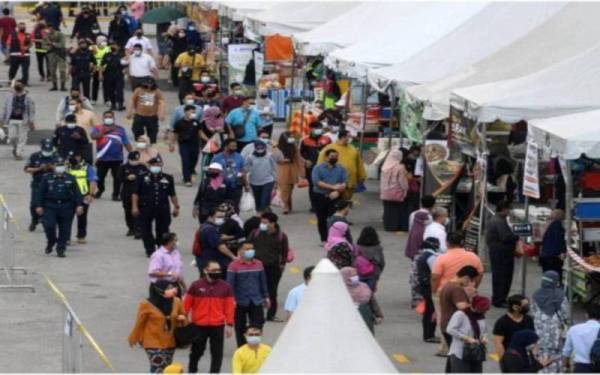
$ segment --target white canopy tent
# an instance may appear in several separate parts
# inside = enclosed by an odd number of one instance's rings
[[[393,82],[395,87],[402,91],[408,86],[425,83],[444,78],[457,72],[462,68],[478,61],[507,46],[542,24],[564,7],[567,3],[551,2],[499,2],[489,4],[474,16],[438,41],[406,60],[397,64],[368,72],[369,81],[372,86],[383,91]]]
[[[311,281],[290,321],[286,325],[276,342],[272,351],[261,368],[260,373],[396,373],[396,369],[368,329],[350,296],[339,271],[328,259],[322,259],[312,273]]]
[[[491,82],[515,78],[532,73],[569,58],[584,51],[597,43],[600,32],[600,24],[597,16],[600,12],[600,3],[590,3],[576,2],[569,3],[565,6],[546,22],[515,42],[480,61],[463,69],[459,72],[445,78],[425,84],[409,87],[406,92],[410,97],[424,102],[425,106],[423,116],[426,120],[442,120],[449,116],[450,92],[455,89]]]
[[[391,26],[401,21],[405,17],[420,9],[431,6],[431,2],[385,2],[375,1],[361,4],[324,24],[316,27],[310,31],[297,34],[294,37],[299,53],[307,56],[326,55],[336,49],[343,48],[364,40],[373,40],[386,32]]]
[[[451,97],[451,106],[464,110],[467,116],[485,123],[497,120],[512,123],[522,120],[559,116],[571,113],[600,109],[600,44],[585,52],[535,73],[515,79],[496,82],[454,90]]]
[[[310,30],[346,12],[360,4],[359,2],[328,2],[324,1],[316,2],[313,1],[309,2],[280,2],[266,10],[247,15],[244,26],[250,28],[250,32],[261,36],[277,34],[288,36],[301,32]]]
[[[579,158],[583,154],[594,159],[600,159],[600,110],[584,112],[564,116],[541,119],[535,119],[528,122],[528,137],[533,140],[541,147],[549,147],[553,155],[558,155],[567,160],[571,160]]]
[[[325,59],[325,63],[333,69],[354,78],[365,79],[367,70],[390,65],[403,61],[432,44],[474,16],[486,6],[487,2],[435,2],[414,12],[408,12],[400,16],[395,23],[391,24],[382,32],[372,39],[362,41],[345,48],[334,51]]]
[[[267,9],[277,4],[275,1],[266,1],[262,2],[248,1],[227,1],[225,2],[219,2],[218,7],[219,13],[235,21],[243,21],[244,17],[249,14],[262,11]]]

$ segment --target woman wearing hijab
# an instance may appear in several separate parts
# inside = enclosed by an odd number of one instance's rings
[[[392,150],[386,158],[381,169],[380,188],[380,196],[383,203],[383,223],[385,231],[397,231],[401,230],[408,231],[408,213],[404,203],[408,187],[408,182],[406,169],[403,163],[403,153],[399,150]],[[402,220],[402,216],[406,216],[406,220]]]
[[[429,223],[430,219],[429,213],[422,211],[417,211],[414,216],[413,225],[411,226],[406,244],[405,254],[411,261],[411,267],[413,275],[416,271],[416,265],[415,260],[420,249],[422,249],[423,239],[426,225]],[[415,279],[411,278],[410,282],[411,290],[411,308],[414,308],[422,297],[417,288]]]
[[[225,127],[223,115],[219,107],[215,106],[212,106],[205,109],[203,113],[203,118],[200,125],[200,138],[202,150],[201,167],[208,166],[211,162],[213,156],[222,151],[222,146],[225,139]],[[203,180],[204,176],[200,173],[199,178],[200,182]]]
[[[485,345],[487,342],[486,334],[487,328],[485,320],[485,314],[490,308],[491,303],[488,298],[481,296],[474,296],[471,301],[471,305],[466,311],[458,310],[451,317],[447,327],[446,332],[453,337],[448,353],[450,366],[450,373],[482,373],[482,361],[474,361],[464,357],[464,352],[465,344],[481,344]]]
[[[223,169],[220,163],[212,163],[207,168],[205,175],[198,187],[198,191],[194,200],[193,217],[198,219],[201,224],[205,222],[211,212],[224,202],[226,198],[226,187],[223,181],[224,179],[222,173]]]
[[[374,332],[374,324],[380,324],[383,320],[383,315],[377,302],[371,290],[367,284],[360,281],[356,268],[350,267],[344,267],[340,270],[345,284],[352,300],[357,307],[360,313],[371,332]]]
[[[562,334],[567,324],[566,318],[569,316],[568,311],[568,305],[564,292],[560,286],[560,281],[559,274],[554,271],[547,271],[543,273],[542,279],[541,288],[534,292],[531,303],[535,329],[539,336],[539,351],[542,356],[559,357],[561,354],[562,345],[561,340]],[[556,373],[560,372],[560,362],[555,362],[543,369],[541,373]]]
[[[550,359],[547,357],[542,358],[538,357],[539,346],[537,345],[539,338],[535,331],[530,329],[524,329],[516,332],[513,336],[507,350],[504,354],[500,361],[500,368],[503,373],[536,373],[557,359]]]
[[[328,235],[327,241],[325,245],[325,250],[329,251],[335,246],[341,243],[345,243],[352,249],[353,247],[351,243],[347,240],[346,236],[349,226],[347,223],[340,221],[333,223],[329,230]]]
[[[559,283],[562,278],[563,258],[566,251],[565,228],[564,230],[563,221],[565,217],[565,211],[558,209],[552,211],[548,224],[543,234],[542,243],[539,259],[540,266],[542,267],[542,273],[551,270],[558,272],[559,277]]]
[[[161,373],[172,361],[176,346],[174,332],[176,326],[185,324],[187,319],[181,300],[176,296],[178,290],[175,284],[167,280],[160,280],[151,284],[149,298],[140,302],[134,327],[129,336],[128,340],[131,347],[138,344],[144,348],[149,358],[151,373]]]
[[[273,155],[278,167],[278,185],[279,193],[284,205],[283,214],[288,214],[292,209],[292,195],[294,186],[299,182],[299,179],[305,177],[305,165],[304,160],[300,155],[299,148],[296,140],[293,136],[291,132],[287,131],[281,134],[278,141],[277,148],[273,150]]]
[[[244,163],[254,198],[256,211],[262,212],[270,205],[272,193],[276,185],[278,176],[278,167],[273,157],[267,153],[267,146],[261,139],[254,141],[254,151],[246,158]]]

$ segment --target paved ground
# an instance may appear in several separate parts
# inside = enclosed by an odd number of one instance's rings
[[[141,242],[126,237],[121,204],[104,199],[94,202],[90,212],[88,245],[70,247],[66,259],[43,255],[44,238],[41,228],[31,234],[26,231],[29,220],[29,177],[22,172],[23,163],[13,161],[7,146],[0,148],[0,191],[14,211],[19,227],[16,246],[18,263],[27,267],[32,273],[18,280],[35,284],[36,293],[0,292],[0,316],[4,317],[0,329],[0,362],[5,372],[57,372],[61,370],[61,349],[63,322],[61,306],[43,282],[42,273],[51,277],[67,296],[77,313],[119,372],[147,372],[147,361],[142,350],[129,348],[126,339],[134,321],[138,301],[147,295],[146,261]],[[391,359],[397,354],[395,364],[400,372],[443,372],[443,360],[433,356],[436,347],[421,342],[420,318],[409,309],[408,262],[403,255],[405,235],[381,232],[388,265],[382,277],[378,298],[385,315],[384,324],[376,328],[376,338]],[[317,232],[313,217],[308,212],[306,190],[299,190],[294,197],[295,213],[281,217],[281,226],[288,234],[297,253],[297,260],[287,268],[280,286],[280,300],[284,299],[287,291],[301,282],[301,273],[294,272],[318,261],[323,255],[323,249],[317,246]],[[189,281],[197,277],[197,271],[188,264],[192,261],[191,244],[196,222],[191,216],[191,204],[196,188],[187,188],[178,183],[177,190],[182,207],[182,215],[173,221],[171,229],[179,234],[185,265],[185,277]],[[356,235],[364,225],[372,225],[381,230],[381,204],[378,198],[377,183],[371,180],[368,192],[356,197],[356,206],[351,215]],[[51,129],[56,106],[63,93],[48,93],[46,84],[37,83],[37,72],[33,67],[30,92],[37,104],[38,122],[42,128]],[[87,372],[103,372],[107,370],[86,344],[83,369]],[[166,159],[166,172],[175,174],[177,181],[181,181],[178,156],[168,153],[164,144],[158,146]],[[274,343],[284,324],[266,324],[265,342]],[[234,339],[226,341],[224,371],[230,371],[230,359],[234,349]],[[529,268],[529,293],[540,278],[538,268],[533,264]],[[487,296],[490,292],[490,274],[485,275],[481,290]],[[488,360],[485,365],[486,372],[498,372],[497,363]],[[172,91],[167,94],[170,109],[176,105],[176,93]],[[488,322],[493,322],[502,312],[496,309],[490,312]],[[186,354],[182,351],[176,354],[176,360],[187,363]],[[0,65],[0,79],[7,76],[7,67]],[[129,123],[119,114],[117,123],[129,127]],[[208,360],[204,358],[199,369],[208,371]],[[96,108],[98,115],[106,108],[101,105]],[[37,147],[29,146],[26,153],[33,152]]]

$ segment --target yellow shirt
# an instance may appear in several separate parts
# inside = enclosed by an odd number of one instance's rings
[[[195,57],[191,56],[186,52],[182,52],[176,59],[175,64],[180,67],[179,72],[179,77],[181,77],[183,72],[183,67],[192,68],[192,64],[193,62],[192,78],[191,76],[192,81],[198,81],[200,78],[201,71],[205,64],[204,57],[200,54],[196,52]]]
[[[88,136],[90,136],[92,128],[98,124],[95,114],[91,111],[85,109],[81,109],[80,111],[75,113],[75,115],[77,120],[77,124],[87,130]]]
[[[357,149],[351,145],[346,145],[346,146],[336,143],[325,146],[321,151],[319,155],[318,164],[326,161],[325,155],[328,149],[333,149],[337,151],[339,155],[338,160],[339,165],[345,168],[348,176],[347,187],[348,189],[353,190],[359,181],[364,181],[367,175],[365,167]]]
[[[239,348],[234,353],[232,363],[232,373],[236,374],[249,373],[257,373],[271,351],[271,347],[265,344],[260,344],[256,351],[252,349],[246,344]]]

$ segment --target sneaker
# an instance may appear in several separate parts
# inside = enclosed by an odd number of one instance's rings
[[[441,339],[437,337],[430,337],[432,338],[425,339],[424,342],[429,343],[434,343],[438,344],[441,343]]]
[[[48,245],[45,249],[45,254],[49,254],[53,252],[53,246]]]
[[[84,238],[78,238],[77,241],[78,244],[87,244],[87,240]]]
[[[134,233],[134,240],[135,238],[137,240],[142,239],[142,234],[140,233]]]
[[[37,226],[37,223],[33,222],[31,222],[28,228],[30,232],[34,232]]]
[[[130,229],[130,230],[127,231],[126,236],[129,237],[133,236],[135,235],[134,231]]]
[[[64,258],[66,257],[65,252],[64,250],[61,251],[57,250],[57,256],[60,258]]]
[[[191,187],[193,186],[192,182],[186,182],[183,184],[187,187]]]
[[[112,196],[112,201],[121,201],[118,196]]]

